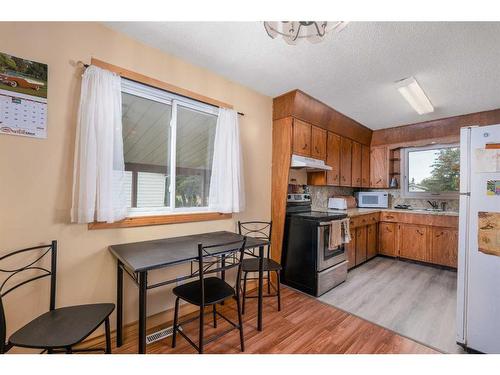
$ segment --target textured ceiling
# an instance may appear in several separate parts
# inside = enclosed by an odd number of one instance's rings
[[[320,44],[302,43],[292,47],[279,39],[273,40],[268,37],[261,22],[120,22],[105,24],[138,40],[210,70],[262,93],[273,97],[296,88],[302,90],[348,116],[373,129],[377,129],[492,109],[500,108],[500,23],[402,22],[352,22],[339,34],[332,33]],[[397,91],[394,81],[413,75],[427,94],[435,108],[435,112],[421,116],[412,109]]]

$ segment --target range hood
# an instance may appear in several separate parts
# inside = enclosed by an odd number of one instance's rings
[[[306,169],[309,171],[328,171],[333,168],[325,164],[323,160],[316,159],[292,154],[291,163],[291,168],[298,169]]]

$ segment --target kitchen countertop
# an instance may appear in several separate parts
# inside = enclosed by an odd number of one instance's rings
[[[380,212],[392,212],[399,213],[420,214],[429,215],[452,216],[459,216],[459,213],[455,211],[427,211],[423,209],[414,209],[410,210],[406,209],[392,209],[370,208],[352,208],[345,210],[322,210],[325,211],[330,211],[342,213],[346,213],[350,217],[360,216],[363,215]]]

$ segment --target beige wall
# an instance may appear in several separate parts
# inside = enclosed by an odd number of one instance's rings
[[[59,242],[57,306],[115,300],[115,262],[107,249],[107,245],[218,230],[235,230],[235,220],[253,218],[270,219],[272,99],[215,74],[135,41],[96,23],[0,23],[0,51],[20,57],[46,63],[49,68],[48,97],[48,139],[44,140],[5,135],[0,135],[0,255],[14,249],[45,243],[56,238]],[[235,109],[246,114],[241,119],[241,130],[247,203],[246,211],[230,220],[121,229],[88,230],[86,225],[69,224],[76,114],[80,84],[79,71],[69,62],[81,60],[89,63],[91,56],[225,102],[233,104]],[[48,308],[48,282],[40,281],[17,291],[5,298],[8,333],[12,331]],[[169,287],[156,289],[149,294],[148,313],[152,314],[173,306]],[[126,285],[125,322],[137,320],[137,288],[127,280]],[[152,275],[153,280],[165,275],[165,271],[158,271]],[[181,274],[182,270],[178,268],[167,272],[173,275]]]

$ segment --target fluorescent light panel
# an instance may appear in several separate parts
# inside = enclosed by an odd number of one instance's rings
[[[433,112],[434,108],[432,104],[427,96],[414,77],[409,77],[400,81],[396,82],[397,84],[398,90],[404,98],[417,113],[421,115]]]

